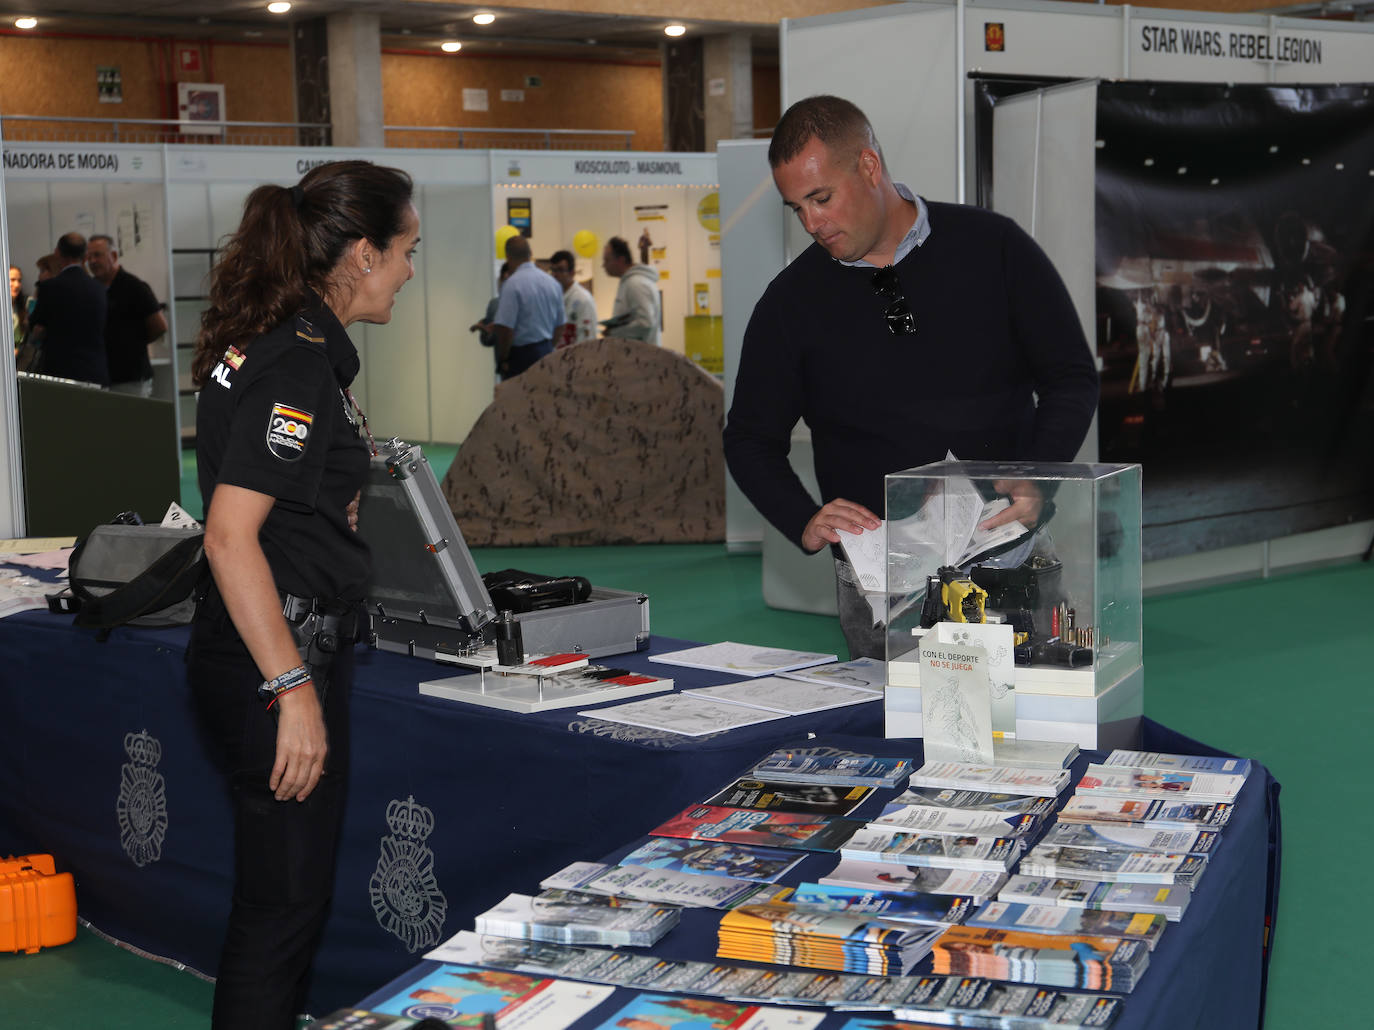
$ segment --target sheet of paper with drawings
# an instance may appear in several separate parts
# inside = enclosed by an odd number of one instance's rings
[[[922,723],[926,761],[989,764],[993,755],[993,740],[990,679],[988,673],[988,655],[984,648],[971,642],[945,643],[937,639],[938,634],[926,633],[920,644]]]

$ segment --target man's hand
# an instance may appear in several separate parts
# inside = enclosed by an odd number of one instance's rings
[[[837,531],[841,529],[856,533],[879,528],[881,520],[863,505],[840,498],[827,502],[808,522],[802,533],[802,546],[809,552],[815,552],[827,545],[841,542]]]
[[[317,785],[324,768],[327,745],[327,736],[322,709],[313,682],[284,694],[277,700],[278,720],[275,761],[268,783],[278,801],[305,800]]]
[[[1017,480],[998,480],[994,482],[993,489],[997,494],[1007,496],[1011,502],[1008,508],[986,520],[977,527],[981,530],[987,530],[1015,521],[1019,521],[1028,528],[1034,529],[1039,523],[1042,510],[1044,506],[1044,498],[1034,481],[1019,479]]]
[[[346,514],[349,528],[356,533],[358,525],[358,514],[361,494],[360,490],[346,507]]]

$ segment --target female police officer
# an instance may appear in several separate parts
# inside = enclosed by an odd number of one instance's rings
[[[293,1028],[330,896],[347,766],[347,695],[352,673],[351,638],[368,571],[367,547],[352,531],[369,457],[348,387],[360,367],[357,353],[344,329],[353,322],[387,323],[397,292],[411,277],[420,228],[406,173],[356,160],[318,165],[294,187],[261,186],[248,197],[240,227],[229,239],[213,272],[193,366],[194,380],[201,388],[197,418],[199,481],[207,506],[204,549],[214,578],[196,612],[190,651],[190,680],[199,710],[228,772],[235,813],[236,856],[233,904],[214,994],[214,1028]]]

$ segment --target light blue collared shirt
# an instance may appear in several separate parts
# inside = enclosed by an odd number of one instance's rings
[[[931,233],[927,207],[924,203],[906,184],[894,181],[894,186],[897,192],[903,199],[913,202],[917,208],[917,218],[897,246],[893,260],[894,265],[900,262],[916,248],[924,243]],[[879,267],[861,259],[853,262],[839,261],[849,267]]]

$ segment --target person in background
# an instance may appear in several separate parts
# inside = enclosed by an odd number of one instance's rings
[[[573,254],[567,250],[558,250],[549,259],[550,273],[563,289],[563,302],[566,321],[562,338],[557,344],[557,348],[593,340],[597,337],[597,313],[594,299],[589,291],[575,280],[576,263]]]
[[[780,197],[815,242],[769,284],[747,324],[723,444],[731,476],[763,515],[791,541],[808,554],[830,546],[835,565],[840,622],[852,657],[885,657],[887,627],[877,622],[840,547],[840,532],[861,533],[880,527],[886,474],[941,460],[950,452],[962,460],[1071,461],[1085,438],[1098,402],[1096,363],[1067,290],[1045,253],[1015,222],[989,211],[962,205],[928,202],[891,177],[871,125],[859,107],[840,97],[816,96],[797,102],[783,116],[770,139],[769,162]],[[1029,480],[997,480],[992,486],[1012,503],[987,523],[1038,524],[1046,500]],[[788,463],[792,431],[800,418],[810,427],[820,502],[813,498]]]
[[[28,295],[23,292],[22,270],[17,266],[12,264],[9,268],[9,283],[11,298],[12,320],[12,335],[16,356],[18,353],[28,326]]]
[[[204,550],[211,575],[198,602],[188,652],[188,676],[195,705],[229,780],[235,818],[233,901],[215,985],[213,1030],[293,1030],[330,901],[348,769],[348,702],[370,560],[367,546],[356,533],[359,496],[371,462],[364,421],[348,389],[361,365],[346,328],[355,322],[386,324],[398,292],[413,275],[420,227],[407,173],[351,159],[321,164],[292,187],[261,185],[248,196],[241,223],[214,266],[191,371],[199,396],[196,425],[199,485],[206,504]]]
[[[511,267],[509,262],[503,262],[499,269],[497,295],[492,297],[489,301],[482,319],[470,326],[469,331],[478,333],[479,341],[483,347],[493,348],[493,356],[494,364],[499,365],[499,352],[495,351],[496,339],[493,331],[494,327],[492,321],[495,315],[499,302],[500,291],[511,274]]]
[[[112,237],[102,234],[91,236],[88,242],[86,260],[90,275],[105,287],[107,300],[104,335],[111,390],[143,397],[151,397],[153,385],[150,345],[167,332],[168,324],[162,308],[149,285],[122,267]]]
[[[603,268],[607,274],[620,280],[611,317],[605,324],[606,336],[641,340],[654,345],[660,344],[661,300],[658,288],[659,272],[647,263],[649,240],[646,230],[639,241],[642,263],[634,263],[628,243],[619,236],[612,237],[603,248]]]
[[[529,240],[516,234],[505,243],[506,258],[511,267],[510,277],[500,291],[498,306],[492,321],[498,355],[498,369],[504,381],[520,374],[554,349],[554,340],[561,337],[565,317],[561,289],[551,276],[541,270],[532,262]]]
[[[60,238],[54,252],[54,271],[50,278],[41,278],[36,287],[36,302],[29,320],[41,346],[41,363],[38,369],[42,374],[109,386],[109,376],[103,334],[106,306],[106,290],[86,273],[84,266],[87,242],[81,234],[69,231]]]

